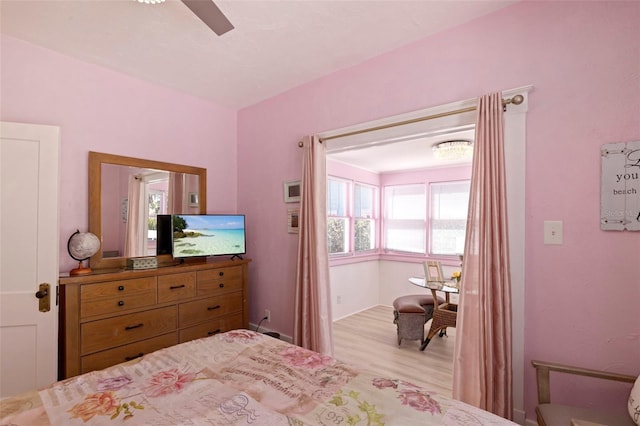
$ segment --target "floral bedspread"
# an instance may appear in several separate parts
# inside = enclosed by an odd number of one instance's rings
[[[401,380],[380,376],[308,350],[247,330],[236,330],[208,338],[189,342],[155,352],[137,360],[61,381],[37,392],[3,401],[0,425],[113,425],[126,423],[132,425],[290,425],[496,425],[515,424],[492,414]]]

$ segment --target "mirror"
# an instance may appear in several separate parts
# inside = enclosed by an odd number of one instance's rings
[[[95,152],[89,152],[89,231],[97,236],[101,242],[101,249],[90,259],[91,269],[125,268],[128,257],[155,256],[155,214],[176,214],[181,213],[202,214],[206,213],[206,169],[202,168],[142,159]],[[172,260],[171,255],[162,255],[158,257],[158,264],[167,263]]]

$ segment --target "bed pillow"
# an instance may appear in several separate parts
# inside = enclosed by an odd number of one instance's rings
[[[640,376],[638,376],[631,391],[628,402],[628,410],[631,417],[634,422],[638,425],[640,425]]]

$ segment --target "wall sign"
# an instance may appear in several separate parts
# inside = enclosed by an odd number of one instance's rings
[[[601,230],[623,230],[640,231],[640,141],[604,144],[601,148]]]

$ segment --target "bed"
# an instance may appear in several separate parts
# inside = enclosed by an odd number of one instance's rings
[[[392,377],[381,377],[372,372],[249,330],[234,330],[207,338],[188,342],[154,352],[132,361],[57,382],[45,388],[5,399],[1,404],[1,425],[113,425],[120,424],[161,426],[166,425],[379,425],[506,425],[514,423],[469,405]]]

